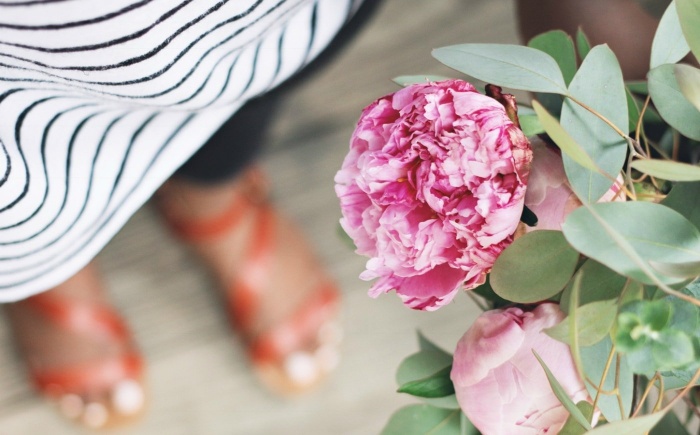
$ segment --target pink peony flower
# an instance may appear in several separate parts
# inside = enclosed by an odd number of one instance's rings
[[[526,227],[526,231],[544,229],[561,231],[561,226],[570,212],[583,205],[573,192],[567,180],[560,152],[558,148],[548,145],[540,139],[536,139],[531,142],[533,155],[525,198],[525,204],[538,218],[538,224],[534,227]],[[615,200],[623,201],[626,199],[624,192],[620,192],[620,186],[616,183],[611,188],[598,202],[607,202]],[[622,182],[621,176],[618,182]]]
[[[560,322],[565,316],[555,303],[543,303],[528,313],[519,308],[489,311],[482,314],[459,341],[455,352],[451,378],[454,384],[458,401],[465,414],[484,435],[526,435],[558,433],[568,417],[568,412],[560,403],[552,391],[544,371],[532,352],[536,351],[575,403],[582,400],[590,401],[590,397],[576,369],[568,346],[549,337],[542,331]]]
[[[512,236],[521,217],[531,152],[527,139],[508,117],[503,105],[494,99],[478,93],[471,84],[457,80],[413,85],[379,99],[365,109],[352,136],[349,153],[334,180],[343,215],[341,225],[355,242],[358,253],[370,257],[361,279],[376,281],[369,292],[372,297],[395,289],[405,304],[415,309],[434,310],[450,302],[460,287],[472,288],[482,283],[500,252],[512,242]]]

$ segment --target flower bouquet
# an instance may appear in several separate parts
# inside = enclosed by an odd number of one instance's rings
[[[418,397],[423,402],[397,411],[384,428],[384,434],[596,434],[689,433],[700,415],[700,279],[700,70],[681,61],[700,58],[700,1],[674,0],[663,16],[653,41],[648,81],[625,82],[615,55],[606,45],[591,46],[582,30],[572,37],[558,30],[539,35],[526,45],[466,44],[434,49],[433,56],[443,64],[487,84],[482,92],[466,81],[432,76],[403,76],[394,80],[405,87],[365,107],[351,140],[349,152],[335,180],[343,216],[340,223],[360,254],[370,258],[360,278],[373,281],[371,297],[394,291],[408,308],[435,311],[465,292],[484,310],[449,353],[419,334],[419,351],[405,359],[398,370],[399,391]],[[519,106],[505,88],[532,94],[531,107]]]

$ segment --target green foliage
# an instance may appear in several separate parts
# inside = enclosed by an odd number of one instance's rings
[[[417,381],[423,381],[452,366],[452,356],[431,343],[430,347],[413,354],[404,359],[399,366],[396,375],[396,379],[397,383],[400,387]],[[422,398],[422,401],[433,406],[448,409],[458,409],[459,407],[453,394],[454,390],[452,386],[452,392],[444,395],[433,394],[432,397],[419,394],[417,396]],[[408,394],[414,394],[409,389]],[[447,390],[437,390],[438,392]]]
[[[560,124],[538,101],[534,100],[533,107],[538,117],[543,128],[550,138],[561,150],[567,156],[583,168],[593,172],[600,172],[596,165],[587,152]]]
[[[687,65],[679,64],[674,66],[674,72],[681,92],[696,109],[700,110],[700,70],[694,67]]]
[[[567,241],[579,252],[604,264],[618,273],[646,284],[671,283],[682,282],[681,278],[664,275],[649,266],[650,261],[669,263],[682,263],[700,260],[700,231],[690,222],[678,213],[663,205],[645,202],[616,202],[595,204],[577,209],[569,215],[562,227]]]
[[[417,397],[430,398],[439,398],[454,395],[455,391],[454,386],[450,378],[450,373],[453,366],[450,365],[424,378],[407,382],[401,385],[397,391],[401,393],[406,393]]]
[[[635,301],[622,307],[617,319],[617,325],[615,337],[615,343],[619,351],[626,354],[631,369],[636,373],[643,374],[650,379],[656,371],[665,371],[685,369],[699,358],[695,350],[694,336],[698,328],[698,308],[679,301],[674,302],[670,297],[653,301]]]
[[[700,181],[700,167],[684,163],[668,160],[649,159],[645,160],[637,160],[633,162],[631,167],[641,172],[652,176],[671,181]]]
[[[562,74],[557,63],[552,57],[537,49],[515,45],[493,44],[463,44],[434,49],[432,53],[437,60],[449,67],[482,81],[504,87],[534,92],[540,92],[566,94],[567,88]]]
[[[568,86],[575,74],[577,68],[576,53],[573,40],[568,34],[560,30],[554,30],[536,36],[528,42],[528,46],[544,52],[550,55],[558,64],[563,76],[566,85]]]
[[[576,40],[577,52],[581,60],[585,60],[587,56],[591,49],[591,45],[587,37],[581,28],[579,28],[576,34]]]
[[[610,331],[615,321],[615,317],[617,313],[617,300],[611,300],[594,302],[578,307],[577,311],[578,327],[576,333],[578,340],[579,346],[591,346],[604,339]],[[562,322],[551,328],[544,330],[551,337],[565,343],[570,344],[570,327],[568,318],[565,318]]]
[[[676,183],[673,187],[668,195],[662,202],[662,204],[678,212],[696,226],[700,230],[700,202],[692,198],[700,198],[700,182],[693,183]]]
[[[559,432],[558,435],[580,435],[585,434],[587,429],[583,426],[570,414],[565,424]],[[576,406],[581,412],[586,420],[591,422],[594,414],[594,409],[592,404],[586,401],[581,401],[576,404]]]
[[[700,58],[700,4],[695,0],[675,0],[678,16],[684,36],[692,52],[696,58]]]
[[[675,67],[671,64],[665,64],[651,70],[648,75],[648,81],[649,91],[656,108],[663,119],[671,126],[687,137],[696,140],[700,140],[700,111],[692,104],[687,100],[681,91],[675,76]]]
[[[560,119],[561,125],[577,143],[581,145],[602,172],[583,166],[568,155],[564,155],[564,165],[568,179],[574,191],[582,201],[592,203],[598,200],[612,185],[615,176],[622,168],[626,157],[627,145],[624,139],[599,117],[568,97],[564,102]],[[585,59],[569,87],[569,95],[604,117],[619,129],[626,131],[629,127],[626,92],[619,64],[611,50],[606,46],[598,46],[593,48]]]
[[[609,435],[632,434],[644,434],[651,430],[664,416],[666,412],[662,411],[626,420],[617,421],[598,427],[588,432],[587,435]]]
[[[690,49],[683,34],[677,12],[675,3],[671,2],[661,19],[653,40],[651,52],[650,68],[655,68],[664,64],[675,63],[681,60],[689,53]]]
[[[564,389],[538,354],[533,349],[533,353],[544,370],[553,392],[560,402],[569,413],[572,418],[580,425],[586,429],[591,429],[590,420],[589,422],[581,411],[573,402]]]
[[[574,273],[578,260],[579,254],[569,246],[560,231],[538,230],[522,236],[501,253],[493,267],[490,278],[490,282],[493,289],[500,297],[517,303],[529,303],[541,301],[554,296],[562,290]]]
[[[386,426],[382,430],[381,435],[461,435],[461,411],[438,408],[428,405],[410,405],[402,408],[392,415]]]
[[[630,411],[633,395],[634,380],[632,371],[629,369],[625,356],[615,356],[603,380],[603,376],[606,371],[606,366],[612,347],[612,341],[609,336],[594,345],[587,347],[581,347],[581,359],[585,376],[594,383],[586,382],[587,389],[592,398],[598,397],[598,406],[606,420],[611,421],[619,420],[628,415]],[[599,393],[597,389],[600,384],[603,391],[613,391],[617,386],[620,396],[620,400],[614,395]],[[621,402],[624,410],[621,414],[620,408]]]

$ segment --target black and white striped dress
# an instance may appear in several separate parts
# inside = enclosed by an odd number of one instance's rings
[[[20,299],[52,287],[76,273],[94,257],[129,218],[175,170],[195,152],[245,101],[274,87],[315,57],[330,41],[363,0],[0,0],[0,303]]]

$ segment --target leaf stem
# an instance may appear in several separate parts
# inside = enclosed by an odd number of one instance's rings
[[[565,96],[570,99],[574,102],[600,119],[607,124],[619,135],[623,138],[627,140],[632,139],[627,134],[622,131],[614,124],[604,116],[587,105],[569,94]]]
[[[595,409],[599,400],[600,394],[603,394],[603,386],[605,382],[606,378],[612,364],[613,357],[615,356],[615,345],[613,344],[604,368],[603,373],[599,382],[596,388],[596,395],[593,402],[593,408]]]
[[[700,377],[700,369],[698,369],[694,375],[688,383],[679,394],[670,401],[666,406],[663,411],[665,412],[672,408],[678,400],[684,396],[693,388]]]

